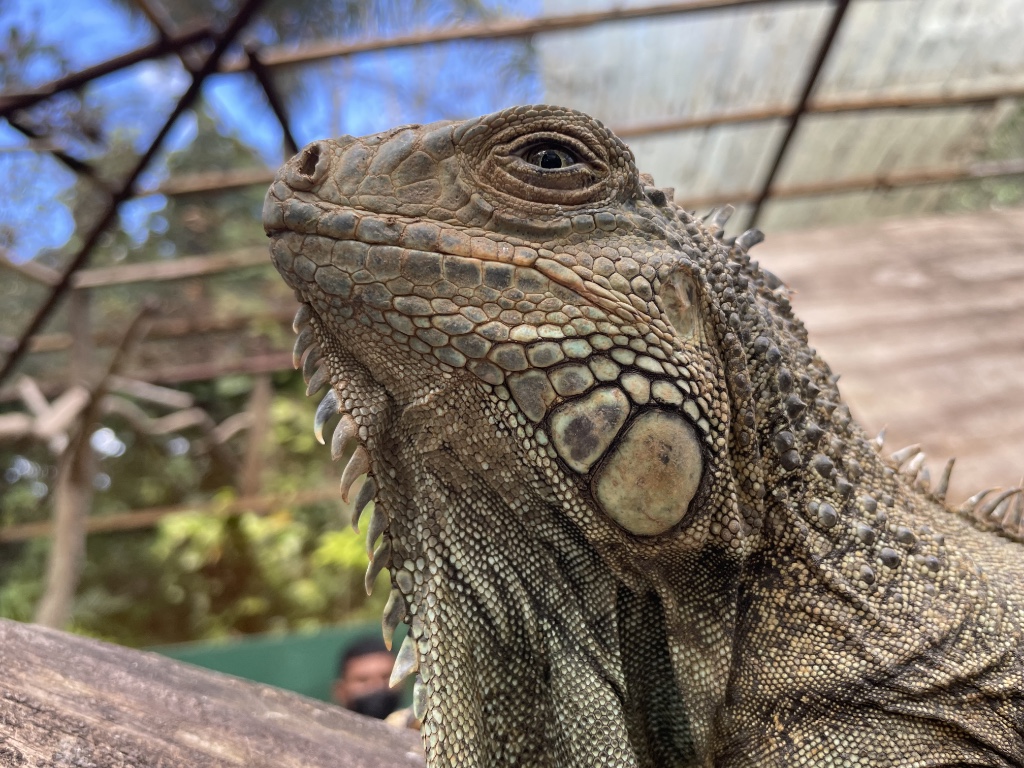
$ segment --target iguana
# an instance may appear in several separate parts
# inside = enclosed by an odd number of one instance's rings
[[[382,620],[387,640],[403,620],[411,629],[396,661],[395,678],[417,673],[414,697],[429,766],[1024,766],[1024,563],[1019,490],[971,499],[957,514],[944,504],[949,472],[930,490],[916,449],[889,460],[853,420],[828,367],[809,346],[783,283],[748,257],[759,231],[724,240],[724,211],[700,218],[674,205],[672,193],[638,172],[631,151],[595,118],[554,106],[523,106],[463,122],[403,126],[373,136],[313,142],[281,169],[266,198],[264,216],[274,263],[299,300],[295,354],[312,391],[330,385],[315,417],[316,436],[340,412],[330,447],[336,459],[356,444],[340,480],[346,500],[363,473],[355,514],[375,499],[366,539],[373,549],[366,583],[388,568],[393,586]]]

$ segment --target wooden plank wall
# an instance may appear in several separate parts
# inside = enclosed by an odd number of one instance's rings
[[[836,373],[841,374],[840,388],[856,418],[872,434],[887,425],[887,445],[890,452],[911,443],[922,443],[933,478],[939,474],[948,456],[958,457],[948,498],[955,504],[983,487],[1018,485],[1024,472],[1024,209],[958,216],[882,221],[839,229],[772,233],[752,254],[796,291],[791,302],[809,330],[811,342]]]

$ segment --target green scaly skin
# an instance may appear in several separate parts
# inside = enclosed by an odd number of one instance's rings
[[[1020,513],[1020,497],[1010,494],[955,514],[943,505],[945,482],[933,492],[901,473],[851,419],[829,369],[810,347],[782,284],[747,255],[759,232],[723,241],[720,217],[696,219],[637,171],[630,150],[595,119],[567,109],[533,105],[467,121],[402,127],[373,136],[314,142],[283,167],[268,194],[264,214],[274,262],[299,299],[297,355],[313,390],[329,385],[315,428],[340,412],[331,447],[337,458],[356,444],[341,481],[346,498],[357,475],[368,472],[356,509],[376,499],[367,537],[374,550],[367,581],[387,567],[393,588],[383,622],[387,638],[403,619],[412,626],[395,674],[414,673],[428,766],[1008,766],[1024,764],[1023,548],[1008,535],[982,531]]]

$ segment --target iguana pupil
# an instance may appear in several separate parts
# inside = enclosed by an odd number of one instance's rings
[[[570,167],[576,163],[576,159],[568,152],[561,149],[548,147],[535,150],[527,155],[527,161],[544,169],[558,169]]]

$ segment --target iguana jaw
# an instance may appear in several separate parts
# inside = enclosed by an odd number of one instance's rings
[[[415,431],[423,411],[451,425],[453,435],[472,435],[501,418],[483,398],[468,402],[449,390],[388,410],[388,430],[377,430],[368,442],[376,503],[368,534],[368,548],[383,530],[383,541],[371,557],[370,573],[375,576],[386,559],[394,584],[384,618],[385,635],[390,637],[401,618],[411,627],[397,658],[394,681],[415,675],[415,710],[424,721],[424,743],[432,765],[445,765],[452,754],[460,755],[459,766],[594,765],[604,754],[626,754],[631,748],[623,708],[632,691],[650,690],[652,680],[670,697],[678,695],[670,666],[651,666],[648,647],[637,653],[619,648],[619,622],[636,619],[637,608],[623,609],[623,596],[646,590],[636,578],[628,589],[563,513],[540,471],[533,476],[511,476],[497,485],[486,467],[479,467],[474,446],[451,439],[442,447],[437,435]],[[306,308],[297,318],[330,347],[322,320]],[[499,466],[528,467],[522,456],[512,455],[517,441],[509,434],[507,455],[497,457]],[[579,726],[579,691],[587,691],[587,726]],[[652,632],[649,643],[667,659],[667,641]],[[678,729],[685,744],[687,715],[679,700]],[[337,383],[350,379],[359,364],[329,377]],[[541,568],[525,573],[518,564],[524,557]],[[483,409],[471,425],[464,421],[474,408]]]
[[[368,586],[383,567],[390,568],[393,586],[382,624],[388,638],[403,619],[411,626],[410,638],[400,652],[395,675],[415,674],[417,711],[426,719],[426,746],[440,766],[456,741],[468,765],[546,764],[553,755],[572,755],[553,765],[591,764],[609,750],[627,753],[631,735],[599,726],[629,721],[622,711],[633,691],[659,690],[666,701],[693,683],[675,679],[671,665],[653,666],[644,659],[656,649],[660,659],[669,659],[669,640],[655,635],[641,652],[619,649],[619,624],[642,610],[660,616],[657,598],[646,608],[625,608],[624,596],[674,590],[646,583],[639,571],[655,568],[659,546],[634,540],[578,496],[571,474],[559,473],[555,485],[535,455],[531,459],[514,432],[533,425],[498,407],[513,401],[492,396],[494,388],[474,374],[439,370],[440,361],[412,363],[380,324],[375,328],[361,301],[334,302],[331,295],[296,277],[291,262],[300,242],[307,255],[329,250],[335,256],[344,244],[283,231],[275,235],[273,257],[304,303],[296,318],[300,336],[296,356],[309,380],[332,383],[314,430],[341,411],[331,451],[337,456],[346,452],[338,437],[360,441],[342,475],[345,494],[361,470],[372,475],[364,487],[377,494],[368,534],[368,551],[383,533],[368,570]],[[658,737],[683,742],[665,749],[689,749],[689,722],[707,719],[686,710],[694,703],[712,712],[707,696],[690,693],[677,701],[677,733]],[[589,685],[588,713],[601,716],[592,732],[567,734],[556,725],[574,717],[576,685]],[[497,429],[505,435],[481,466],[480,450],[458,438]],[[542,574],[523,574],[518,564],[523,561],[549,563]],[[599,552],[580,531],[605,531]],[[451,426],[447,437],[422,429],[434,421]],[[556,616],[568,624],[553,628],[537,618]],[[372,497],[361,493],[356,503],[356,514]],[[549,668],[568,676],[556,681],[544,675]],[[510,658],[522,659],[514,670],[498,662]],[[495,482],[497,468],[506,468],[504,484]],[[324,320],[344,307],[351,316]],[[497,594],[502,595],[500,614],[493,611]],[[525,696],[532,702],[528,709],[516,706]],[[565,596],[572,596],[573,608],[566,610]]]

